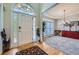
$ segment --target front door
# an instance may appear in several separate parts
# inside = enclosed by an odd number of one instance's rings
[[[18,14],[18,40],[19,38],[18,42],[19,46],[24,44],[32,42],[32,20],[33,16],[31,16],[23,14]]]

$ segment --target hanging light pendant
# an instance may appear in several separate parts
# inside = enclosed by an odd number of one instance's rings
[[[67,19],[66,21],[66,15],[65,14],[66,10],[64,10],[64,20],[65,24],[69,24],[70,23]]]
[[[64,23],[65,21],[65,9],[64,11]]]

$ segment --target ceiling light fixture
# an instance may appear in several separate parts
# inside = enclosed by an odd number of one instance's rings
[[[67,19],[66,21],[66,15],[65,14],[66,10],[64,10],[64,20],[65,24],[69,24],[70,23]]]

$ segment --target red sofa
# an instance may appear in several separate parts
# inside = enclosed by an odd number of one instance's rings
[[[62,31],[62,35],[63,37],[67,37],[77,39],[79,39],[79,32],[73,31]]]

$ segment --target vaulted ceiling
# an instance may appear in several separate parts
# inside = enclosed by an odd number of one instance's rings
[[[44,13],[45,16],[57,19],[62,18],[64,15],[64,10],[66,10],[65,13],[66,18],[68,16],[79,14],[79,3],[61,3],[59,4],[58,4],[52,7]]]

